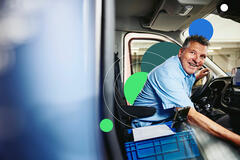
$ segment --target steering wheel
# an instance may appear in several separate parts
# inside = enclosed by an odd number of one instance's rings
[[[226,111],[231,114],[235,114],[239,115],[240,113],[240,106],[237,106],[231,103],[232,99],[231,101],[231,95],[230,97],[231,92],[232,91],[227,88],[231,87],[231,83],[228,83],[224,88],[221,95],[221,99],[220,101],[223,108],[224,106],[225,110]]]
[[[210,71],[209,73],[206,77],[206,81],[203,85],[199,87],[194,91],[193,92],[191,98],[192,101],[194,102],[202,96],[203,96],[203,94],[209,85],[213,78],[213,76]],[[200,80],[198,80],[194,83],[196,83]]]

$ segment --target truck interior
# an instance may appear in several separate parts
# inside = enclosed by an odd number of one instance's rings
[[[201,18],[205,18],[209,15],[218,16],[228,19],[230,19],[235,22],[239,22],[237,10],[233,1],[220,1],[216,0],[196,1],[173,0],[167,1],[161,0],[163,1],[151,0],[152,1],[136,0],[131,1],[125,0],[115,0],[115,47],[114,51],[115,59],[115,68],[120,68],[115,71],[114,85],[118,86],[115,90],[114,104],[111,111],[113,118],[115,129],[110,136],[110,142],[115,138],[119,145],[119,146],[114,145],[117,143],[108,143],[110,150],[108,153],[116,154],[113,150],[120,151],[119,155],[123,155],[122,159],[126,159],[126,155],[124,147],[124,143],[129,140],[126,131],[127,129],[131,128],[130,123],[131,119],[138,117],[146,117],[150,114],[154,114],[154,108],[152,108],[148,111],[144,108],[141,112],[141,106],[139,109],[134,105],[135,110],[130,107],[124,98],[123,89],[124,84],[131,75],[142,70],[139,68],[143,54],[150,46],[157,43],[166,42],[177,43],[180,47],[183,42],[183,34],[185,33],[192,21]],[[228,128],[236,133],[240,133],[238,122],[238,117],[240,113],[239,104],[239,92],[238,87],[232,84],[232,76],[230,76],[213,62],[209,57],[205,63],[205,67],[210,68],[211,72],[203,81],[196,83],[193,88],[191,99],[194,103],[196,109],[213,120],[215,120],[225,115],[229,115],[231,117],[231,121],[233,128]],[[229,10],[226,12],[221,11],[220,6],[225,3],[229,5]],[[234,158],[239,157],[237,152]],[[133,50],[137,47],[138,51]],[[121,100],[117,99],[122,96]],[[214,157],[207,157],[210,159]]]

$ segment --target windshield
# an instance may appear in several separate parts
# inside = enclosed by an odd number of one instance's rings
[[[240,34],[239,30],[240,26],[240,23],[234,21],[229,19],[226,19],[214,14],[210,14],[204,19],[206,19],[213,25],[214,31],[212,38],[210,40],[210,45],[208,49],[208,58],[211,59],[205,63],[208,67],[210,62],[211,67],[210,68],[218,71],[214,72],[217,76],[218,77],[226,76],[221,73],[220,69],[228,75],[231,75],[231,72],[232,68],[240,66]],[[189,35],[188,32],[188,28],[183,32],[182,36],[183,34],[182,40],[183,40]],[[232,26],[230,30],[228,26]]]

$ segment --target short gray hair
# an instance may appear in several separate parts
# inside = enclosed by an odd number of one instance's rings
[[[197,42],[203,45],[208,47],[209,46],[209,42],[205,37],[197,35],[192,35],[194,36],[190,36],[186,38],[182,46],[183,49],[187,48],[190,42]]]

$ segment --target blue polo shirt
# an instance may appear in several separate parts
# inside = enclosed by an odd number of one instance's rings
[[[132,121],[132,127],[141,127],[145,126],[150,125],[154,122],[163,120],[171,117],[174,113],[174,108],[177,107],[194,106],[190,99],[192,87],[194,83],[196,78],[194,74],[188,75],[183,68],[179,59],[178,56],[173,56],[168,59],[163,63],[155,68],[148,74],[148,78],[142,90],[137,97],[134,103],[135,106],[150,106],[155,107],[157,111],[153,116],[144,118],[136,119]]]

